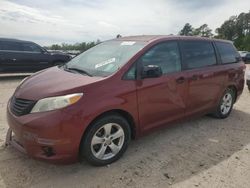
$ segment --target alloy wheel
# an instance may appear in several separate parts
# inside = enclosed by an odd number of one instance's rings
[[[93,155],[98,159],[102,160],[106,160],[112,158],[118,154],[122,147],[124,143],[125,134],[123,129],[119,124],[113,123],[109,123],[102,126],[97,130],[92,138],[91,143],[91,150]]]
[[[228,92],[223,96],[222,101],[220,108],[222,114],[225,115],[228,113],[229,113],[233,103],[233,98],[231,94],[231,93]]]

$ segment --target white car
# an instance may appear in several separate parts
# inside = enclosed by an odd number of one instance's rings
[[[250,91],[250,69],[246,71],[246,81],[249,91]]]

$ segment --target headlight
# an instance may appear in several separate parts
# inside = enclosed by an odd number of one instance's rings
[[[77,102],[83,95],[83,93],[75,93],[77,94],[64,95],[66,96],[51,97],[42,99],[37,102],[31,111],[31,113],[40,112],[42,112],[54,110],[66,107],[67,106],[71,105]]]

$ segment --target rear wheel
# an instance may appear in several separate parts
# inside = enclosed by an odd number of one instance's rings
[[[224,93],[221,99],[220,100],[219,105],[218,105],[215,113],[214,114],[217,118],[221,118],[222,119],[227,118],[230,114],[232,110],[234,102],[235,97],[235,93],[233,89],[228,88]]]
[[[122,117],[118,115],[108,115],[98,120],[92,124],[90,129],[87,133],[81,144],[80,153],[82,157],[83,157],[90,163],[97,166],[107,165],[119,159],[126,150],[130,140],[131,134],[129,125],[127,121]]]

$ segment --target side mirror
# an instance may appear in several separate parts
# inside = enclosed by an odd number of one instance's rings
[[[146,65],[148,66],[143,66],[142,69],[141,77],[144,78],[156,78],[162,76],[162,71],[161,67],[160,67],[156,65]]]

